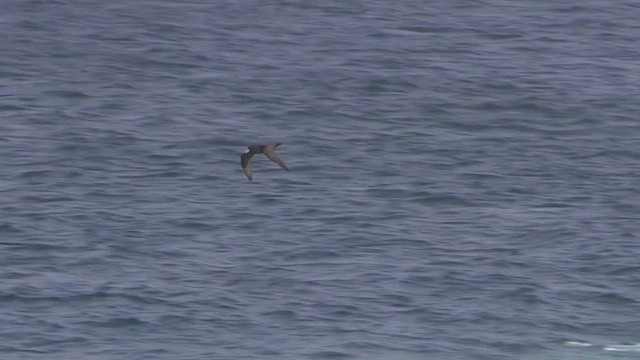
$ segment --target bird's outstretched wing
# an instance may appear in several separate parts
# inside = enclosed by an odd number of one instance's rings
[[[286,165],[278,156],[275,151],[277,145],[280,145],[278,144],[271,144],[266,146],[264,150],[264,154],[271,160],[276,163],[282,168],[288,171],[289,171],[289,169]]]
[[[250,181],[252,181],[251,163],[251,159],[255,153],[247,149],[241,156],[241,165],[245,174]]]

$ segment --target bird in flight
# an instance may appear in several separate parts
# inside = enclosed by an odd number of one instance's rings
[[[289,169],[286,165],[278,156],[275,151],[276,149],[282,143],[261,143],[259,144],[252,144],[248,146],[246,151],[241,155],[241,164],[244,172],[248,179],[252,182],[251,161],[252,158],[255,154],[264,153],[266,157],[276,163],[285,170],[289,171]]]

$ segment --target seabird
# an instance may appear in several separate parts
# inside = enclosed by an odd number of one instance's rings
[[[282,168],[288,171],[290,170],[285,164],[278,156],[275,151],[276,149],[282,143],[266,143],[262,144],[252,144],[248,146],[246,151],[241,155],[241,164],[244,172],[248,179],[252,182],[251,161],[252,157],[256,154],[260,153],[264,153],[266,157],[276,163]]]

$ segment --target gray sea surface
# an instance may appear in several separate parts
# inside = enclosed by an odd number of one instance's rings
[[[407,359],[636,359],[640,358],[640,2],[636,1],[510,1],[194,0],[78,1],[2,0],[0,9],[0,360],[49,359]],[[249,142],[282,141],[277,151],[292,171],[286,172],[260,154],[253,158],[253,181],[249,182],[240,168],[240,156]]]

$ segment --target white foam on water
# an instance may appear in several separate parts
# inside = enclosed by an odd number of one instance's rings
[[[604,347],[604,350],[610,351],[629,352],[640,352],[640,343],[638,343],[634,345],[608,345]]]
[[[565,345],[572,346],[588,347],[593,346],[593,344],[585,342],[575,341],[567,341],[566,340]]]

